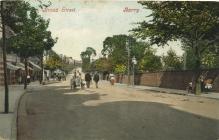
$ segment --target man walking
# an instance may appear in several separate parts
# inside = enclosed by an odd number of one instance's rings
[[[85,74],[85,79],[87,88],[90,88],[91,75],[88,73]]]
[[[96,72],[93,79],[95,82],[96,88],[98,88],[99,76],[98,72],[97,74]]]

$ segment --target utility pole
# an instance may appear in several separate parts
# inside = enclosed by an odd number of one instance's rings
[[[5,24],[4,20],[5,22],[4,9],[4,1],[1,1],[1,13],[2,29],[2,43],[3,59],[4,74],[4,78],[5,92],[5,105],[4,112],[7,113],[9,112],[9,97],[8,93],[9,91],[8,87],[7,74],[7,66],[6,51],[6,46],[5,37],[6,39],[5,30]]]
[[[127,43],[126,41],[126,46],[128,53],[128,83],[126,84],[130,85],[130,52],[129,39]]]
[[[135,65],[133,61],[132,64],[133,62],[133,87],[135,84],[135,71],[134,73],[135,69]]]
[[[186,65],[187,57],[187,52],[185,51],[183,58],[184,56],[184,64],[183,69],[186,70],[186,67],[187,63]]]

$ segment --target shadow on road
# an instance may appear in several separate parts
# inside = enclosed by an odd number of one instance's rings
[[[216,140],[219,136],[219,121],[217,120],[210,119],[174,109],[167,105],[158,103],[137,101],[122,101],[103,103],[96,106],[85,106],[83,103],[87,101],[96,100],[100,100],[101,93],[88,91],[89,90],[72,91],[64,86],[62,87],[54,87],[36,90],[26,94],[22,101],[19,109],[18,124],[18,140],[39,140],[43,139],[50,140],[126,140]]]

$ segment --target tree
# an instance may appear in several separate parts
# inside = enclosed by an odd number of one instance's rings
[[[193,54],[192,50],[187,48],[188,49],[184,50],[185,52],[183,56],[184,58],[184,62],[182,63],[185,63],[185,68],[190,70],[195,69],[195,60],[194,62],[195,58],[194,53]]]
[[[1,15],[0,13],[1,17],[1,23],[2,27],[1,25],[2,33],[2,49],[3,59],[3,63],[4,79],[5,95],[5,104],[4,109],[5,113],[8,113],[9,109],[9,98],[8,94],[9,88],[8,90],[8,85],[7,78],[8,80],[7,73],[7,65],[6,60],[7,62],[6,53],[6,27],[7,23],[6,19],[7,15],[5,15],[11,11],[7,12],[7,8],[4,8],[7,6],[5,2],[1,1]]]
[[[201,60],[202,68],[207,68],[205,69],[214,68],[219,68],[219,56],[216,51],[211,51],[207,50],[203,52],[202,55],[203,55]],[[184,55],[187,55],[183,57],[186,57],[185,63],[186,65],[186,69],[194,69],[195,65],[195,60],[194,62],[195,57],[194,54],[191,49],[186,49],[188,50],[183,50],[185,51]]]
[[[50,70],[53,71],[54,70],[62,67],[62,61],[60,57],[57,53],[52,50],[51,49],[48,53],[47,59],[45,61],[45,68]]]
[[[147,42],[136,42],[131,49],[132,55],[133,57],[134,55],[136,59],[138,63],[137,62],[136,68],[138,68],[137,70],[141,72],[146,71],[157,71],[162,69],[161,57],[155,55],[156,50],[152,49],[149,43]]]
[[[13,26],[16,32],[16,36],[13,36],[11,39],[12,45],[11,43],[12,50],[16,53],[22,58],[24,59],[25,65],[25,69],[26,73],[25,80],[29,72],[28,71],[27,66],[28,58],[32,56],[42,56],[44,50],[49,50],[56,43],[56,39],[51,38],[51,32],[47,31],[48,26],[49,24],[49,20],[47,20],[43,19],[37,12],[37,8],[36,10],[35,8],[30,6],[30,4],[26,2],[20,1],[15,9],[15,13],[14,18],[15,16],[17,20],[16,23],[18,23]],[[26,90],[27,84],[26,79],[24,83],[24,87]]]
[[[58,39],[57,37],[54,39],[53,39],[50,31],[47,31],[45,35],[45,38],[43,40],[43,48],[42,48],[40,53],[39,51],[38,57],[40,58],[41,62],[41,66],[42,68],[41,73],[40,84],[42,83],[43,79],[43,74],[44,64],[43,64],[44,50],[47,54],[47,51],[50,51],[51,49],[56,43]],[[51,52],[53,52],[52,50]]]
[[[163,59],[164,65],[164,69],[169,70],[167,69],[174,70],[181,70],[182,68],[182,62],[181,58],[177,56],[175,51],[172,49],[170,49],[169,51],[168,49],[167,56],[163,56],[162,61]]]
[[[195,92],[198,93],[200,92],[200,79],[199,77],[201,73],[200,68],[201,70],[201,61],[202,53],[208,48],[209,48],[218,42],[219,38],[219,22],[218,18],[219,14],[219,2],[200,2],[196,1],[188,2],[189,1],[183,2],[149,2],[142,1],[138,3],[140,3],[144,8],[152,10],[150,15],[149,15],[147,20],[139,23],[139,27],[132,30],[134,34],[137,38],[145,39],[149,39],[152,44],[156,44],[159,46],[161,46],[168,43],[168,41],[177,40],[177,39],[185,43],[188,48],[191,48],[193,53],[195,57],[195,67],[194,69],[196,74],[194,75],[193,88],[195,88]]]
[[[95,49],[91,47],[87,47],[86,50],[87,54],[89,58],[89,60],[92,55],[95,56],[96,56],[96,50]]]
[[[113,70],[116,72],[116,67],[121,67],[121,65],[125,65],[127,69],[128,68],[127,63],[128,63],[127,61],[129,58],[129,63],[131,68],[131,58],[135,56],[137,62],[140,62],[145,55],[146,50],[151,47],[150,46],[149,43],[145,42],[137,41],[133,37],[125,35],[114,35],[114,36],[106,38],[103,43],[103,47],[102,52],[101,50],[102,55],[106,56],[107,58],[114,68]],[[135,68],[140,68],[139,63],[137,63],[137,67]],[[130,54],[128,59],[128,48],[129,50],[129,54]],[[143,65],[141,68],[143,69]],[[127,70],[126,71],[127,73]]]
[[[85,71],[89,71],[91,66],[91,56],[96,56],[96,50],[95,49],[91,47],[87,47],[85,51],[81,52],[80,57],[81,55],[82,63],[82,70]]]
[[[117,64],[114,69],[115,73],[120,74],[121,74],[125,73],[126,69],[126,66],[123,64]]]
[[[104,57],[102,58],[100,58],[95,61],[95,67],[97,71],[103,72],[107,72],[112,71],[113,67],[112,69],[112,65],[110,61],[110,60]]]
[[[103,42],[103,48],[101,52],[103,56],[105,56],[109,58],[112,63],[113,67],[117,64],[122,64],[127,63],[127,46],[128,48],[129,46],[131,51],[131,48],[135,43],[137,41],[134,38],[126,35],[115,35],[112,37],[107,37]],[[128,46],[127,44],[128,42]],[[130,54],[132,54],[131,52]]]
[[[151,72],[161,70],[162,68],[161,58],[158,55],[157,57],[154,53],[156,52],[153,49],[149,48],[147,49],[146,50],[144,54],[144,57],[140,60],[139,64],[138,68],[139,66],[139,70],[143,72],[143,71],[147,71]]]

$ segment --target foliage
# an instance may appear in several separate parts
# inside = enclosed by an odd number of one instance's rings
[[[147,49],[146,50],[144,56],[140,61],[139,64],[139,70],[143,72],[143,71],[147,71],[151,72],[161,70],[162,68],[161,58],[160,57],[155,55],[155,53],[154,55],[155,51],[149,48]]]
[[[22,6],[21,2],[15,1],[3,1],[4,9],[2,9],[0,10],[4,13],[3,15],[5,18],[4,17],[5,25],[10,28],[12,32],[17,32],[17,22],[18,24],[20,20],[18,16],[15,16],[17,11],[16,12],[17,7],[19,7],[23,6],[22,8],[26,9],[30,9],[28,8],[29,6],[29,4],[23,5]]]
[[[131,47],[131,51],[132,55],[131,53],[131,59],[134,55],[135,57],[137,62],[140,62],[145,56],[147,52],[147,51],[151,50],[152,51],[150,48],[150,47],[149,43],[145,42],[137,42]],[[137,63],[137,68],[139,65],[139,63]]]
[[[164,69],[169,70],[167,69],[172,70],[181,70],[182,68],[182,62],[181,58],[177,56],[175,51],[172,49],[171,49],[167,52],[167,56],[163,56],[162,61],[163,59],[164,65]]]
[[[176,2],[143,2],[139,2],[147,9],[151,9],[152,13],[149,16],[152,20],[141,22],[139,28],[133,30],[136,36],[144,39],[149,38],[152,44],[156,44],[161,45],[166,44],[168,40],[182,39],[184,42],[189,40],[196,41],[193,39],[198,39],[199,41],[205,39],[210,39],[210,37],[213,42],[217,40],[217,38],[219,27],[218,28],[219,3],[215,2]],[[217,34],[211,34],[215,32]],[[212,40],[212,39],[216,39],[216,40]]]
[[[106,56],[110,63],[111,63],[112,67],[116,67],[118,65],[125,64],[125,66],[128,62],[128,47],[129,49],[130,54],[129,58],[130,66],[131,64],[131,59],[134,55],[137,61],[138,62],[144,57],[145,53],[145,49],[150,47],[148,43],[144,42],[137,42],[133,37],[125,35],[114,35],[114,36],[106,38],[103,43],[102,55]],[[139,64],[139,63],[137,63],[137,67]]]
[[[134,44],[136,42],[135,39],[129,36],[125,35],[115,35],[112,37],[107,37],[103,42],[103,48],[101,52],[103,56],[104,56],[108,57],[111,61],[113,66],[117,65],[115,64],[120,64],[127,63],[127,54],[128,52],[126,47],[130,47],[131,48]]]
[[[168,41],[179,39],[180,40],[188,46],[186,47],[192,47],[195,57],[196,64],[195,68],[198,69],[200,68],[201,62],[200,64],[202,54],[205,50],[213,45],[213,44],[218,43],[219,37],[218,39],[219,31],[219,22],[218,18],[219,12],[219,3],[215,2],[190,2],[140,2],[144,7],[152,10],[152,13],[148,16],[151,18],[150,20],[141,22],[139,27],[133,30],[134,34],[139,38],[145,39],[148,38],[152,44],[162,45],[167,44]]]
[[[195,69],[196,62],[193,60],[195,60],[195,56],[193,52],[192,53],[192,49],[186,49],[184,54],[183,57],[186,57],[184,61],[187,61],[183,63],[186,63],[185,67],[186,65],[186,69],[193,70],[191,69]]]
[[[175,2],[177,1],[169,2],[171,1],[165,2],[153,2],[141,1],[140,4],[145,8],[151,10],[151,13],[145,21],[139,23],[139,27],[132,30],[134,34],[137,38],[145,39],[149,39],[152,44],[156,44],[160,46],[168,43],[168,41],[176,40],[180,40],[185,43],[187,47],[192,49],[195,57],[195,66],[196,74],[193,83],[194,81],[196,86],[198,81],[200,83],[199,76],[201,72],[200,70],[202,57],[205,50],[213,46],[219,42],[219,37],[218,39],[219,33],[219,2],[211,2],[189,1],[185,1]]]
[[[114,69],[114,72],[118,74],[126,73],[125,72],[126,70],[126,66],[123,64],[117,64]]]
[[[52,71],[59,68],[59,70],[62,66],[62,61],[59,55],[53,51],[51,49],[48,53],[47,57],[44,63],[45,63],[45,69],[48,69]]]
[[[47,35],[49,34],[46,30],[48,27],[49,21],[44,20],[41,16],[38,15],[36,9],[32,7],[31,7],[27,4],[29,3],[23,2],[21,7],[18,7],[16,10],[17,16],[21,18],[22,23],[21,23],[17,26],[18,30],[17,31],[17,35],[11,38],[12,45],[12,49],[20,56],[23,58],[27,58],[31,56],[36,56],[42,54],[44,49],[44,39],[49,36]],[[21,9],[25,7],[23,6],[27,6],[26,9]],[[29,11],[29,15],[28,13]]]
[[[85,51],[81,52],[80,57],[81,55],[82,63],[82,70],[85,71],[90,71],[91,65],[91,56],[96,56],[96,50],[91,47],[87,47]]]
[[[90,62],[90,60],[92,55],[95,56],[96,56],[96,50],[95,49],[91,47],[87,47],[85,51],[81,52],[81,56],[82,60],[88,58]]]
[[[206,54],[202,59],[203,60],[201,60],[203,65],[208,68],[212,68],[216,67],[216,59],[217,57],[215,56],[217,55],[211,52],[207,53]]]
[[[202,53],[201,61],[202,67],[203,68],[208,68],[206,69],[213,68],[219,68],[219,56],[216,51],[206,50]],[[188,50],[183,50],[185,51],[184,55],[186,55],[186,69],[194,69],[195,65],[195,60],[194,62],[195,58],[194,53],[193,54],[192,49],[186,49]]]
[[[28,74],[27,66],[27,62],[29,57],[37,56],[41,56],[41,59],[44,51],[45,50],[49,50],[53,47],[57,40],[57,38],[53,39],[51,35],[51,32],[47,30],[49,24],[49,20],[46,20],[41,17],[38,13],[36,8],[32,7],[31,7],[29,3],[24,1],[18,1],[14,2],[8,2],[6,3],[7,7],[5,13],[8,17],[5,22],[15,33],[16,35],[11,37],[8,42],[10,42],[10,46],[9,50],[14,52],[22,58],[24,59],[26,75]],[[24,89],[27,85],[25,80]]]
[[[110,60],[104,57],[102,58],[100,58],[95,61],[95,67],[97,71],[105,72],[106,71],[112,71],[112,66]]]

